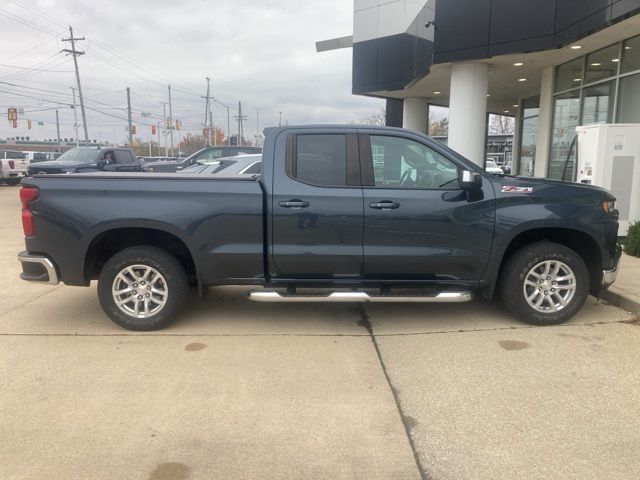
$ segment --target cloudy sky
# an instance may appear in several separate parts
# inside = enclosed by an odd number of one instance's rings
[[[231,107],[232,132],[239,99],[248,118],[244,134],[252,138],[256,131],[256,109],[259,109],[260,127],[278,124],[279,114],[290,123],[345,123],[358,120],[379,110],[383,101],[351,95],[351,49],[316,54],[315,41],[352,34],[352,2],[348,0],[272,0],[268,2],[261,0],[115,0],[91,2],[84,0],[3,0],[0,4],[0,107],[4,118],[8,106],[24,107],[25,113],[16,130],[6,120],[0,121],[0,138],[29,135],[33,139],[55,138],[55,107],[59,109],[62,138],[73,137],[73,111],[68,107],[75,82],[72,57],[59,52],[70,45],[61,42],[68,34],[68,25],[73,25],[76,36],[86,36],[78,46],[87,52],[78,58],[82,85],[86,100],[90,138],[123,142],[126,137],[126,88],[130,86],[134,121],[138,126],[137,136],[150,136],[150,124],[162,120],[162,101],[167,101],[167,84],[172,83],[173,117],[182,119],[184,131],[201,132],[204,112],[205,77],[211,76],[213,94],[220,103],[213,103],[214,122],[226,130],[227,116],[225,105]],[[27,129],[27,118],[33,121],[32,131]]]

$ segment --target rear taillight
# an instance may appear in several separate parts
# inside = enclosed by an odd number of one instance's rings
[[[29,210],[29,204],[38,198],[39,192],[37,188],[33,187],[25,187],[20,190],[20,198],[22,205],[22,217],[23,231],[25,236],[32,236],[35,234],[33,213]]]
[[[15,162],[14,160],[9,160],[8,162],[10,170],[11,169],[15,169]]]

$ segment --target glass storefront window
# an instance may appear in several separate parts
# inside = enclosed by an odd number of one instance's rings
[[[640,74],[625,77],[620,80],[620,86],[618,106],[618,123],[640,123]]]
[[[559,66],[556,72],[555,91],[558,92],[581,86],[583,74],[583,58],[577,59]]]
[[[613,119],[613,110],[615,91],[615,81],[612,81],[589,87],[584,89],[582,115],[581,125],[597,124],[602,123],[611,123]]]
[[[556,179],[561,179],[564,166],[571,143],[576,134],[575,129],[578,125],[580,105],[580,91],[577,90],[554,97],[554,106],[553,131],[548,177]],[[573,176],[573,158],[570,161],[565,179],[571,179]]]
[[[534,176],[537,131],[539,124],[539,96],[523,100],[523,117],[521,130],[520,159],[518,165],[518,174],[522,176]]]
[[[622,73],[627,73],[635,71],[640,69],[640,35],[624,42],[623,50],[622,69]]]
[[[587,69],[585,79],[585,83],[588,84],[617,75],[619,59],[619,43],[593,53],[587,56]]]

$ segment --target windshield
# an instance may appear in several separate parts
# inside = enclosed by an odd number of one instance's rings
[[[96,161],[98,156],[99,152],[98,150],[90,149],[71,149],[60,156],[56,160],[63,161],[93,162]]]

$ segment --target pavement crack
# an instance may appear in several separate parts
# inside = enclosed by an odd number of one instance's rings
[[[387,369],[383,358],[368,315],[363,305],[359,304],[357,309],[361,319],[356,323],[366,329],[374,347],[385,378],[393,396],[395,404],[405,431],[406,436],[413,454],[414,460],[419,473],[422,480],[428,480],[428,476],[425,469],[422,464],[411,434],[411,429],[415,422],[408,416],[404,413],[399,395],[397,390],[393,384]]]

